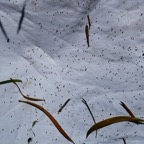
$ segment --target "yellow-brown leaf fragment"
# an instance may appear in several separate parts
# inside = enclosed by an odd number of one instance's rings
[[[125,105],[126,104],[122,102],[120,103],[123,108],[128,112],[131,117],[135,117],[131,110]]]
[[[19,87],[15,81],[11,78],[10,79],[17,87],[21,95],[26,99],[33,101],[46,101],[43,99],[41,99],[29,97],[24,95]]]
[[[45,109],[41,106],[37,104],[27,101],[18,100],[20,101],[18,102],[22,102],[33,106],[37,108],[46,114],[53,123],[60,133],[68,140],[74,144],[73,140],[70,138],[60,125],[50,113]]]
[[[116,117],[112,117],[105,120],[99,122],[95,124],[89,129],[87,133],[86,138],[90,135],[89,134],[96,130],[107,126],[113,124],[120,122],[127,122],[125,121],[136,123],[134,124],[144,124],[143,121],[144,123],[144,120],[142,119],[137,118],[128,116],[118,116]]]
[[[85,27],[85,31],[87,43],[88,47],[90,46],[89,43],[89,29],[87,24]]]

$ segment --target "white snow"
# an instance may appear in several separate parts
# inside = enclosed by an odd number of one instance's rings
[[[25,15],[20,32],[17,35],[17,30],[22,8],[25,0],[0,0],[0,19],[11,42],[8,43],[0,29],[0,82],[11,78],[20,79],[24,82],[18,84],[24,94],[31,97],[44,98],[46,102],[37,102],[50,112],[76,144],[120,144],[124,143],[122,138],[125,138],[127,144],[140,144],[144,143],[144,126],[126,122],[114,124],[98,130],[98,135],[95,139],[95,131],[86,139],[86,134],[88,130],[94,123],[86,106],[82,102],[82,97],[86,100],[97,122],[110,117],[129,114],[120,106],[120,101],[124,102],[133,112],[139,118],[143,118],[144,84],[143,80],[144,76],[144,15],[143,11],[144,7],[144,0],[38,0],[29,0],[26,2]],[[25,100],[20,94],[17,88],[14,84],[7,84],[5,85],[0,85],[0,144],[27,144],[30,137],[32,138],[31,144],[64,144],[71,143],[64,138],[55,127],[46,115],[37,109],[29,105],[23,103],[19,103],[18,100]],[[85,32],[85,26],[88,24],[87,15],[89,15],[91,20],[90,36],[90,48],[87,47]],[[61,105],[69,98],[71,99],[61,113],[57,113]],[[32,125],[34,120],[39,120],[33,128]]]

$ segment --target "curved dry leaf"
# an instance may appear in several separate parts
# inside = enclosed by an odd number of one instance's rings
[[[45,99],[32,98],[24,95],[19,87],[15,81],[11,78],[10,79],[17,87],[21,95],[26,99],[33,101],[45,101]]]
[[[1,80],[0,85],[10,83],[14,83],[12,82],[14,81],[15,82],[23,82],[21,80],[17,79],[12,79],[14,80],[12,81],[12,80],[8,80],[2,81]]]
[[[41,106],[37,104],[31,102],[19,100],[19,102],[27,103],[28,104],[33,106],[37,108],[46,114],[53,123],[60,133],[68,140],[74,144],[73,140],[69,137],[63,129],[51,114],[45,109]]]
[[[119,116],[115,117],[109,118],[108,119],[101,121],[96,124],[95,124],[89,129],[87,133],[86,138],[90,135],[89,134],[96,130],[107,126],[113,124],[120,122],[124,122],[127,121],[135,123],[135,124],[144,124],[143,121],[144,123],[144,120],[142,119],[137,118],[128,116]]]

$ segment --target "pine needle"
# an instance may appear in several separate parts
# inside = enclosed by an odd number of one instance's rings
[[[60,108],[58,111],[58,115],[60,113],[70,100],[69,98]]]
[[[88,104],[87,104],[86,100],[82,98],[82,102],[85,104],[88,109],[88,110],[90,113],[95,124],[96,124],[95,118],[94,117],[90,109]],[[96,138],[97,136],[97,129],[96,131]]]
[[[88,47],[90,47],[89,40],[89,29],[87,24],[85,27],[85,31],[87,43]]]
[[[128,112],[131,117],[135,117],[131,110],[122,102],[120,103],[123,108]]]
[[[91,24],[91,23],[89,15],[87,15],[88,22],[89,28],[90,30]]]
[[[21,95],[26,99],[33,101],[46,101],[44,99],[32,98],[24,95],[19,87],[15,81],[11,78],[10,79],[17,87]]]
[[[46,114],[53,123],[58,130],[66,139],[74,144],[73,140],[69,137],[60,125],[50,113],[45,109],[41,106],[37,104],[27,101],[18,100],[20,101],[18,102],[22,102],[33,106],[37,108]]]

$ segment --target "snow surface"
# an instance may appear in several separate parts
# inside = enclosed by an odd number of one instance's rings
[[[0,81],[6,80],[12,78],[21,79],[24,83],[18,83],[23,93],[32,97],[43,98],[47,101],[43,102],[37,102],[49,111],[56,119],[76,144],[120,144],[124,143],[122,138],[125,138],[127,144],[144,144],[144,126],[126,122],[115,124],[98,130],[98,135],[96,139],[94,131],[86,140],[86,134],[88,130],[94,123],[86,106],[82,102],[82,97],[86,100],[97,122],[113,116],[128,115],[126,111],[119,105],[120,101],[124,102],[133,112],[138,118],[143,118],[144,103],[144,80],[143,82],[144,74],[144,15],[143,11],[144,7],[144,0],[28,0],[25,9],[25,15],[20,32],[17,35],[17,30],[24,2],[24,0],[0,0],[0,19],[11,42],[7,42],[1,30],[0,37],[0,66],[1,70],[0,77]],[[14,84],[0,85],[0,144],[27,144],[30,137],[32,138],[31,144],[65,144],[70,143],[58,131],[45,114],[31,106],[17,101],[23,99],[17,88]],[[88,24],[87,15],[89,15],[92,23],[90,30],[90,48],[87,47],[85,32],[85,26]],[[69,98],[71,99],[61,113],[57,113],[61,105]],[[32,125],[34,120],[39,120],[33,128]]]

